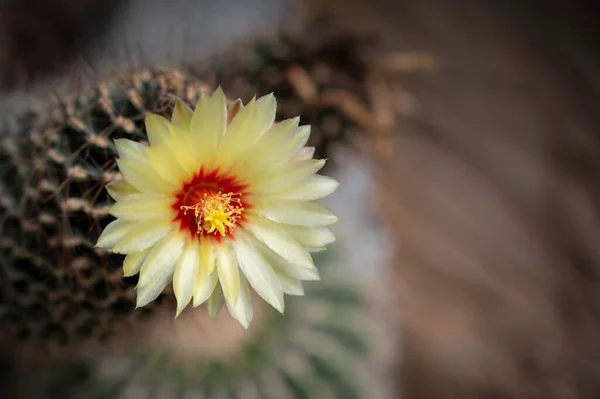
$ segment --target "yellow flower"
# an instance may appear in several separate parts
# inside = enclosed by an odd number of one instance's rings
[[[305,147],[310,133],[310,126],[299,126],[299,117],[274,124],[276,102],[273,95],[267,95],[242,106],[239,101],[228,109],[224,93],[218,88],[212,95],[202,95],[193,111],[182,102],[176,104],[171,121],[157,115],[149,114],[145,121],[149,146],[122,138],[115,141],[118,167],[124,179],[107,184],[107,189],[116,202],[110,211],[117,219],[106,226],[96,245],[126,256],[123,267],[125,276],[139,275],[136,306],[141,307],[152,301],[172,282],[177,302],[177,316],[191,301],[195,307],[205,303],[211,315],[217,315],[224,302],[233,317],[247,328],[253,316],[249,285],[267,302],[281,312],[285,311],[283,294],[304,295],[302,281],[320,279],[309,251],[321,250],[336,239],[326,226],[336,222],[338,218],[315,201],[331,194],[339,184],[335,180],[316,174],[326,161],[312,159],[315,148]]]

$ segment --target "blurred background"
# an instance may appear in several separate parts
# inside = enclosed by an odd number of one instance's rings
[[[212,86],[223,85],[232,96],[248,99],[256,93],[275,91],[284,118],[300,113],[313,127],[313,145],[331,160],[326,173],[338,178],[342,186],[326,203],[341,217],[336,229],[338,240],[326,254],[317,258],[327,277],[294,303],[285,318],[259,317],[249,332],[242,332],[224,315],[215,322],[193,312],[173,323],[168,302],[146,320],[133,325],[145,337],[132,345],[116,333],[60,363],[50,356],[35,360],[6,338],[0,370],[0,397],[88,398],[187,397],[288,398],[533,398],[600,398],[600,107],[598,3],[590,0],[531,0],[498,2],[474,0],[220,0],[0,0],[0,121],[7,120],[3,135],[19,136],[19,116],[32,112],[50,115],[49,104],[94,92],[99,82],[144,68],[178,68],[187,76]],[[3,252],[0,315],[20,310],[27,279],[17,289],[8,276],[13,266]],[[8,331],[16,319],[5,318],[0,327]],[[36,331],[19,320],[17,331]],[[37,389],[23,388],[34,375]],[[61,316],[52,316],[53,323],[61,324]]]

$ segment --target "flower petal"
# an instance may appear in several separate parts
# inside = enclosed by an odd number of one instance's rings
[[[229,125],[233,119],[239,112],[240,110],[244,108],[244,106],[241,100],[242,99],[238,99],[228,106],[227,111],[227,125]]]
[[[193,297],[193,306],[196,307],[202,304],[208,300],[213,293],[218,282],[218,275],[215,271],[211,274],[203,276],[201,273],[198,273],[196,281],[195,286]]]
[[[122,159],[117,159],[117,163],[120,171],[127,182],[131,184],[134,188],[143,193],[170,193],[174,187],[165,181],[157,174],[155,172],[146,155],[142,161],[130,158]]]
[[[136,290],[137,292],[136,304],[136,308],[142,307],[146,305],[154,300],[161,294],[171,281],[172,276],[165,273],[160,275],[155,279],[143,286],[138,285]],[[171,272],[172,274],[172,267]]]
[[[208,312],[210,317],[217,317],[220,312],[224,303],[224,298],[222,290],[220,286],[221,285],[217,285],[214,290],[212,294],[209,298],[206,303],[206,308]]]
[[[264,206],[259,209],[253,209],[253,212],[275,222],[308,227],[321,227],[330,225],[337,222],[338,218],[331,212],[321,205],[316,203],[301,201],[294,202],[290,201],[281,202],[279,203],[274,203]]]
[[[173,275],[175,265],[182,253],[184,241],[184,239],[179,232],[171,232],[154,246],[150,250],[146,259],[142,265],[140,270],[140,274],[138,283],[138,287],[148,285],[155,281],[163,281],[166,275],[171,279]]]
[[[128,139],[115,139],[114,142],[118,157],[122,159],[126,159],[130,158],[138,160],[143,160],[146,156],[146,146],[138,142],[133,141]]]
[[[145,124],[148,140],[151,146],[155,146],[163,144],[168,144],[171,133],[171,125],[169,121],[165,118],[159,115],[155,114],[147,114],[145,118]]]
[[[248,224],[247,228],[257,239],[263,243],[273,251],[293,263],[303,267],[314,268],[314,263],[309,253],[280,226],[270,221],[260,218],[253,218]]]
[[[276,99],[273,93],[271,93],[261,97],[256,101],[257,111],[257,119],[256,123],[257,135],[256,140],[265,132],[271,128],[274,122],[276,114],[276,107],[277,109]]]
[[[132,194],[139,193],[139,191],[129,183],[122,179],[112,181],[105,186],[109,194],[114,200],[118,200],[126,195]]]
[[[294,138],[299,122],[299,117],[289,119],[279,122],[266,131],[255,144],[252,152],[248,152],[245,157],[243,155],[238,161],[241,169],[249,175],[261,175],[266,170],[280,164],[281,158],[281,153],[289,144]]]
[[[127,221],[139,221],[151,219],[155,221],[159,219],[168,220],[172,217],[172,211],[171,207],[173,200],[168,196],[161,194],[133,194],[124,197],[111,207],[110,212],[113,216],[120,218]]]
[[[171,149],[164,146],[154,146],[147,149],[148,158],[153,169],[160,177],[166,181],[177,182],[184,180],[188,173],[180,164],[176,155]]]
[[[140,269],[142,264],[146,257],[149,251],[145,250],[139,252],[133,253],[126,256],[123,265],[123,273],[125,277],[129,277],[133,276],[138,273]]]
[[[231,123],[227,128],[226,132],[219,145],[218,154],[218,163],[221,167],[228,168],[238,161],[240,154],[246,151],[258,138],[258,136],[263,132],[259,132],[257,126],[257,111],[256,100],[252,99],[245,107],[241,109],[233,119]]]
[[[188,105],[181,101],[176,101],[173,111],[171,119],[171,123],[176,126],[184,130],[189,130],[190,126],[191,119],[193,115],[193,111]]]
[[[326,160],[312,160],[294,161],[281,167],[269,176],[258,181],[253,186],[254,192],[273,193],[292,187],[306,180],[320,170],[325,164]]]
[[[149,248],[155,244],[176,227],[171,223],[162,223],[155,220],[142,220],[142,221],[135,223],[125,235],[113,246],[112,250],[114,253],[127,254],[138,252]]]
[[[133,225],[132,223],[119,219],[116,219],[111,222],[105,227],[100,236],[95,246],[103,248],[107,248],[111,247],[123,237],[129,230]]]
[[[234,254],[230,246],[226,243],[221,243],[216,249],[216,262],[220,283],[226,300],[230,305],[235,306],[240,295],[240,280],[238,264]]]
[[[275,271],[280,282],[284,293],[289,295],[296,296],[304,296],[305,293],[303,285],[301,281],[290,276],[284,273],[283,273],[276,269]]]
[[[317,281],[321,279],[317,268],[307,268],[296,265],[290,262],[286,259],[275,253],[267,247],[263,245],[263,246],[259,248],[260,252],[264,258],[273,268],[278,275],[284,274],[298,280],[307,281]]]
[[[117,162],[119,169],[125,180],[139,191],[144,192],[166,192],[172,187],[153,172],[146,151],[147,147],[137,142],[125,139],[116,139],[115,145],[119,158]]]
[[[253,315],[253,308],[251,299],[251,295],[248,283],[243,274],[240,278],[241,287],[239,299],[235,305],[231,305],[226,299],[226,302],[229,312],[233,318],[240,322],[243,327],[247,329],[252,321]]]
[[[191,140],[189,130],[187,131],[178,128],[173,131],[169,145],[169,151],[171,155],[171,159],[170,162],[175,162],[179,168],[187,173],[178,176],[180,180],[196,173],[203,165],[203,159],[199,158],[195,150],[197,143],[197,139]]]
[[[305,146],[310,136],[311,130],[311,126],[306,125],[299,127],[296,134],[294,138],[290,144],[288,152],[286,155],[285,161],[288,161],[299,155]]]
[[[301,149],[299,153],[292,159],[294,160],[303,160],[312,159],[314,156],[315,151],[315,147],[309,146],[310,147],[305,147]]]
[[[205,272],[205,275],[210,275],[214,272],[216,265],[215,253],[211,239],[202,239],[200,245],[200,260],[202,268]]]
[[[190,122],[190,137],[196,141],[196,154],[199,159],[204,160],[210,159],[215,151],[226,129],[227,113],[226,99],[222,90],[219,88],[209,97],[202,92],[196,106],[194,113]]]
[[[258,171],[263,171],[265,168],[277,170],[279,166],[293,160],[303,151],[304,146],[308,140],[310,135],[310,126],[302,126],[298,127],[299,118],[293,118],[278,123],[265,133],[259,142],[256,143],[256,151],[260,154],[256,162]]]
[[[294,186],[272,194],[275,197],[279,197],[280,199],[313,201],[324,198],[332,194],[339,185],[337,181],[329,177],[318,175],[313,175],[306,181]]]
[[[281,285],[273,269],[265,260],[253,245],[253,239],[249,236],[240,232],[237,234],[235,243],[233,245],[239,265],[245,276],[250,284],[259,295],[268,303],[280,312],[283,313],[285,305]]]
[[[195,242],[188,242],[185,246],[181,255],[175,267],[173,278],[173,288],[177,303],[177,307],[176,318],[180,314],[183,309],[188,305],[192,298],[194,291],[198,270],[200,256],[199,253],[199,245]]]
[[[336,241],[335,237],[329,228],[325,227],[315,228],[309,228],[300,226],[286,225],[281,226],[297,241],[304,247],[313,248],[322,248]]]

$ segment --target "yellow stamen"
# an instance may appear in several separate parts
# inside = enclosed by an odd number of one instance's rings
[[[220,192],[216,193],[204,193],[199,202],[191,206],[181,206],[180,209],[184,211],[184,216],[190,210],[194,210],[194,214],[197,227],[197,235],[204,231],[209,234],[218,232],[222,236],[226,236],[226,228],[233,228],[240,217],[243,210],[240,198],[242,194],[234,193],[230,193],[224,194]]]

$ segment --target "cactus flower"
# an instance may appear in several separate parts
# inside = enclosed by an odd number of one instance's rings
[[[251,287],[264,300],[283,314],[285,295],[304,295],[302,281],[319,280],[319,274],[309,252],[323,249],[335,239],[328,226],[338,221],[336,216],[316,202],[332,193],[338,185],[334,179],[317,174],[326,161],[313,159],[314,148],[305,146],[310,133],[310,126],[299,126],[299,117],[274,123],[276,104],[273,94],[249,101],[244,107],[239,100],[228,107],[224,93],[218,88],[212,95],[202,94],[194,110],[177,101],[170,121],[158,115],[148,114],[145,121],[149,145],[123,139],[115,140],[118,157],[117,164],[123,178],[107,185],[108,192],[116,202],[109,211],[116,219],[106,226],[96,245],[125,256],[123,267],[125,277],[139,274],[137,289],[137,306],[141,307],[152,301],[172,282],[177,304],[177,315],[191,302],[195,307],[205,303],[210,314],[215,316],[225,303],[231,315],[247,329],[252,319]]]

